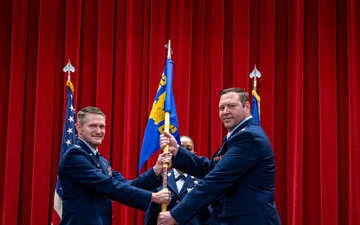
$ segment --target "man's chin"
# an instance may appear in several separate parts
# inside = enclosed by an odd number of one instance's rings
[[[99,145],[101,144],[103,139],[94,139],[93,143]]]
[[[230,122],[223,122],[224,126],[224,127],[228,129],[228,128],[233,126],[232,125]]]

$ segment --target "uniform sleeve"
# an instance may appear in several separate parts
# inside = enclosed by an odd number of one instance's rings
[[[177,155],[173,159],[172,163],[172,167],[180,170],[186,173],[201,179],[202,178],[210,171],[211,160],[207,159],[207,158],[202,156],[198,156],[195,154],[185,149],[181,146],[179,146],[179,149]]]
[[[151,200],[152,192],[141,189],[131,185],[127,182],[120,181],[111,176],[106,175],[99,170],[92,162],[92,160],[88,154],[84,150],[73,148],[75,149],[69,149],[64,155],[59,165],[59,177],[65,177],[74,181],[74,185],[80,186],[88,190],[102,195],[112,199],[120,203],[145,211],[147,208]]]
[[[235,137],[228,143],[227,150],[221,159],[216,165],[198,184],[188,195],[186,199],[173,208],[170,212],[174,219],[181,224],[183,224],[195,215],[203,208],[209,205],[213,201],[223,194],[232,186],[237,182],[252,168],[258,163],[259,159],[257,150],[258,148],[258,143],[254,140],[254,136],[250,133],[244,132],[236,137]]]

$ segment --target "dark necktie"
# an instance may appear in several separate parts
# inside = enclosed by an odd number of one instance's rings
[[[101,156],[99,152],[98,151],[95,155],[95,156],[100,164],[101,160],[100,162],[100,156]]]
[[[97,152],[95,156],[97,158],[98,162],[97,166],[102,170],[102,172],[106,174],[107,170],[106,165],[103,163],[102,162],[100,158],[100,156],[101,156],[99,152]]]
[[[227,136],[227,134],[222,140],[222,146],[227,139],[228,139]]]
[[[180,180],[180,179],[185,181],[186,177],[185,176],[181,174],[182,175],[178,175],[178,177],[176,177],[175,181],[176,179],[176,181]]]
[[[228,138],[226,137],[228,136],[225,136],[222,141],[222,143],[221,147],[217,153],[216,155],[217,155],[221,152],[224,145],[224,144]]]

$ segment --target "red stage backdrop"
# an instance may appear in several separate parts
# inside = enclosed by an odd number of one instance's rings
[[[65,110],[66,75],[62,71],[69,58],[76,70],[73,76],[76,109],[91,105],[101,107],[107,115],[107,136],[100,148],[101,154],[110,160],[115,170],[122,172],[127,179],[138,177],[137,168],[142,140],[151,107],[165,63],[166,53],[164,46],[170,38],[173,50],[174,74],[173,88],[179,122],[180,134],[189,135],[196,141],[197,154],[209,157],[218,149],[225,131],[218,117],[218,92],[225,87],[236,86],[251,91],[253,83],[249,76],[255,65],[263,75],[258,81],[257,91],[261,98],[261,124],[269,136],[275,153],[277,170],[276,189],[276,202],[283,224],[309,225],[360,224],[360,100],[358,91],[360,87],[360,2],[356,0],[223,0],[136,0],[132,1],[116,0],[3,0],[0,9],[0,57],[1,79],[0,85],[1,125],[0,133],[4,144],[0,152],[0,224],[50,224]],[[113,207],[113,224],[143,225],[143,212],[114,202]],[[156,162],[152,157],[142,171],[150,167]]]

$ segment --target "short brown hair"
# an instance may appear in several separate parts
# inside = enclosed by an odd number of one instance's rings
[[[222,95],[232,92],[237,93],[239,97],[239,99],[243,106],[244,106],[247,101],[249,100],[249,96],[248,92],[247,92],[244,90],[240,88],[236,87],[230,87],[232,88],[227,88],[220,91],[219,95],[219,99]]]
[[[100,108],[95,107],[91,106],[89,106],[84,108],[79,111],[78,110],[77,117],[77,122],[82,125],[85,123],[85,118],[86,114],[95,114],[102,115],[106,120],[106,115],[102,112]]]

